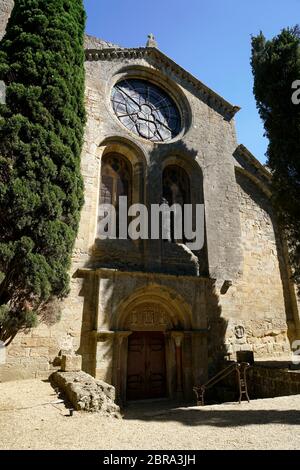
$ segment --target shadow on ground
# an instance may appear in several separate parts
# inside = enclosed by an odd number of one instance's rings
[[[209,407],[176,407],[175,403],[160,403],[153,406],[147,404],[129,405],[124,411],[124,420],[138,420],[152,422],[178,422],[184,425],[193,427],[194,426],[208,425],[218,427],[235,427],[249,425],[278,424],[295,425],[300,425],[300,411],[292,409],[291,410],[261,409],[255,410],[247,409],[248,405],[247,403],[240,405],[236,404],[236,410],[232,410],[232,404],[228,405],[229,409],[224,411],[224,404],[222,410],[212,409]]]

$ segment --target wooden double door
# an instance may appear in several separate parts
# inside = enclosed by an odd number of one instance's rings
[[[164,334],[160,332],[133,332],[128,339],[128,353],[127,376],[127,400],[131,400],[166,397],[166,365],[165,342]]]

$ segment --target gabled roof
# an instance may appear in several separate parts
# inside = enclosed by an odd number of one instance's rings
[[[201,98],[206,104],[214,109],[224,116],[224,118],[229,120],[233,118],[236,113],[240,110],[240,107],[234,106],[208,87],[203,83],[177,64],[171,59],[155,47],[131,48],[122,48],[110,44],[109,47],[101,47],[105,43],[101,40],[98,40],[98,47],[90,47],[94,42],[89,38],[86,42],[88,46],[85,52],[87,61],[91,61],[112,60],[122,58],[150,58],[165,68],[185,82],[187,86],[191,86],[196,89]]]

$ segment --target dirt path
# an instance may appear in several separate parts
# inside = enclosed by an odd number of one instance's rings
[[[300,395],[253,401],[239,405],[235,403],[220,405],[171,409],[163,402],[129,407],[123,420],[101,417],[97,415],[76,413],[70,418],[68,410],[63,403],[57,403],[58,399],[49,383],[36,380],[23,381],[0,384],[0,449],[158,449],[300,449]]]

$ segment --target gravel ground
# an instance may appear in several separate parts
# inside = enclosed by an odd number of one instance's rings
[[[187,407],[171,408],[168,402],[155,402],[137,405],[133,404],[127,409],[123,420],[102,417],[98,415],[75,412],[73,417],[68,416],[69,412],[64,403],[60,403],[49,383],[37,380],[29,380],[0,384],[0,449],[106,449],[110,450],[123,449],[162,449],[167,450],[174,449],[300,449],[300,395],[270,399],[257,400],[239,405],[235,403],[201,407]]]

